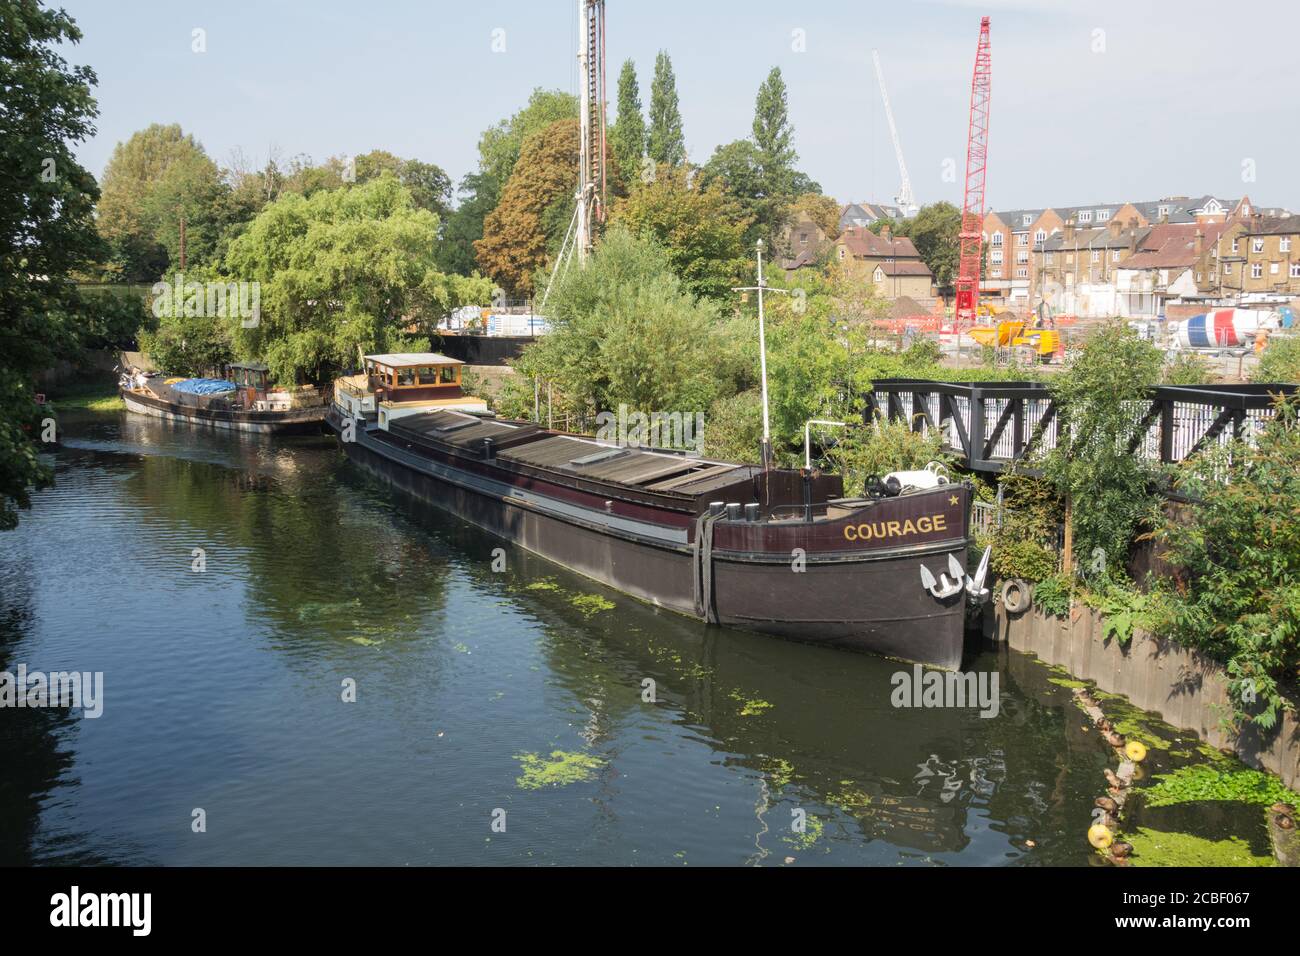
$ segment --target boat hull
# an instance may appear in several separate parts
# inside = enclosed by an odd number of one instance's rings
[[[120,393],[128,412],[166,420],[183,422],[230,430],[260,433],[289,434],[319,433],[322,429],[326,411],[325,406],[279,412],[236,411],[193,407],[165,401],[138,391],[122,389]]]
[[[965,540],[901,549],[855,560],[809,560],[797,571],[795,560],[715,552],[711,563],[713,618],[718,623],[807,642],[844,648],[951,669],[961,666],[965,630],[964,596],[960,593],[942,602],[920,587],[919,563],[923,560],[936,569],[946,568],[949,553],[965,564]],[[565,518],[539,510],[533,502],[485,487],[472,473],[426,466],[409,451],[363,430],[341,445],[352,461],[414,498],[471,523],[573,571],[659,607],[697,618],[697,555],[688,541],[653,543],[618,534],[576,516]]]

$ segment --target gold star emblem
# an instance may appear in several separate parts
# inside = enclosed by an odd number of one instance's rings
[[[958,498],[955,494],[949,498],[949,504],[952,506],[956,506],[958,503]]]

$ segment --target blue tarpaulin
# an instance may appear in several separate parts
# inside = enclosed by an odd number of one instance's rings
[[[202,378],[193,378],[174,383],[171,387],[176,391],[199,395],[209,395],[235,391],[237,387],[234,383],[225,380]]]

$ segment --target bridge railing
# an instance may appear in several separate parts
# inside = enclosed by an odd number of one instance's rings
[[[926,434],[939,432],[943,449],[973,471],[1001,472],[1014,462],[1044,455],[1056,446],[1062,426],[1055,401],[1046,385],[1035,382],[998,382],[956,383],[914,379],[886,379],[875,382],[864,413],[868,422],[879,419],[909,422],[913,430]],[[1250,440],[1253,433],[1273,416],[1275,395],[1296,393],[1297,386],[1278,384],[1199,386],[1154,386],[1144,401],[1130,403],[1136,433],[1128,451],[1154,463],[1172,464],[1183,460],[1213,444],[1224,445],[1235,439]]]

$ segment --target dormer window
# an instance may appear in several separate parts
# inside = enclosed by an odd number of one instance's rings
[[[1167,205],[1159,205],[1158,208],[1158,216],[1163,218],[1168,216],[1170,212],[1170,207]]]
[[[1022,225],[1027,226],[1031,224],[1032,220],[1032,216],[1027,214],[1022,216]]]
[[[1081,210],[1078,215],[1078,222],[1092,222],[1092,210]]]
[[[1111,214],[1109,210],[1098,210],[1096,218],[1098,222],[1103,222],[1109,220]]]

